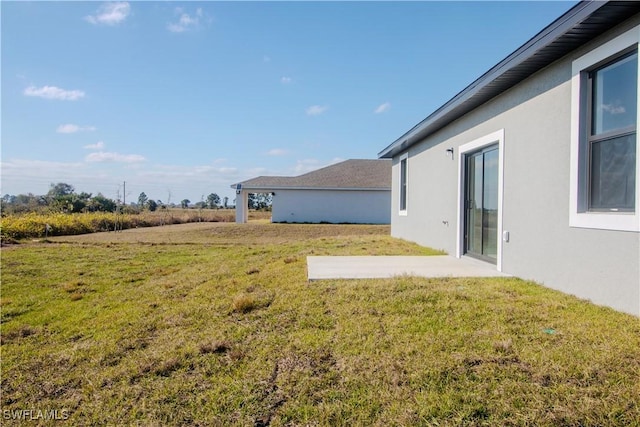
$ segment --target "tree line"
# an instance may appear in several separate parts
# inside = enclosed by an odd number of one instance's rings
[[[104,196],[100,193],[94,195],[84,192],[77,193],[72,185],[65,183],[52,183],[48,192],[44,195],[25,194],[13,195],[5,194],[0,200],[0,208],[3,214],[50,211],[68,213],[95,212],[112,212],[123,211],[129,213],[137,213],[143,210],[155,211],[161,209],[177,207],[175,203],[164,203],[160,200],[150,199],[144,192],[140,193],[137,202],[125,206],[120,202]],[[221,198],[215,193],[211,193],[202,201],[195,204],[196,208],[202,209],[207,208],[211,209],[228,208],[228,197]],[[190,208],[191,202],[187,199],[183,199],[179,206],[183,208]]]

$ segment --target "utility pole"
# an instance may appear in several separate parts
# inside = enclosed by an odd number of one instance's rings
[[[123,184],[123,205],[127,206],[126,205],[126,181],[124,181]]]

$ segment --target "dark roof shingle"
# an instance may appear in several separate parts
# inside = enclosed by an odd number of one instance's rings
[[[232,185],[235,189],[239,183],[243,189],[249,190],[299,189],[391,189],[391,161],[386,159],[379,160],[375,159],[351,159],[310,172],[296,177],[274,176],[261,176]]]

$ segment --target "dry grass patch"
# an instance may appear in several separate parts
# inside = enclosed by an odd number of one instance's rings
[[[275,293],[255,286],[249,286],[246,291],[235,296],[232,302],[232,311],[238,313],[247,313],[257,309],[269,307],[275,298]]]
[[[0,343],[3,344],[14,341],[14,340],[19,339],[26,338],[36,334],[37,330],[29,325],[22,325],[15,329],[8,332],[3,332],[0,336]]]
[[[258,303],[254,295],[248,294],[243,294],[245,293],[235,296],[232,303],[232,311],[242,313],[246,313],[253,310],[258,307]]]
[[[218,353],[225,353],[231,350],[232,346],[229,341],[224,340],[222,341],[217,341],[210,343],[204,343],[199,346],[199,350],[201,354]]]

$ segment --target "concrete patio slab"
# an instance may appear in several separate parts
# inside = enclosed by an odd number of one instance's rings
[[[307,256],[308,280],[386,278],[402,275],[408,275],[431,278],[436,277],[508,277],[508,275],[497,271],[495,266],[469,257],[457,258],[446,255],[442,256]]]

